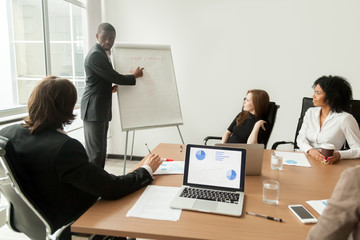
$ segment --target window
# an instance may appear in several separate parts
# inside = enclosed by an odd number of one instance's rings
[[[0,91],[0,115],[6,113],[5,109],[13,109],[22,106],[24,111],[29,97],[35,85],[46,75],[55,75],[67,78],[73,82],[78,91],[78,99],[80,99],[84,90],[84,77],[85,77],[83,65],[84,53],[84,38],[86,26],[86,13],[83,1],[73,0],[7,0],[0,3],[1,22],[6,22],[5,27],[8,26],[5,38],[1,40],[4,45],[9,47],[1,56],[1,62],[5,62],[5,80],[4,87]]]
[[[72,80],[78,91],[78,98],[80,100],[85,87],[84,78],[85,77],[83,64],[84,54],[83,44],[84,40],[84,31],[83,22],[86,22],[85,18],[85,10],[82,8],[64,1],[62,0],[51,0],[49,3],[49,19],[50,41],[51,63],[51,69],[53,75],[61,76]]]

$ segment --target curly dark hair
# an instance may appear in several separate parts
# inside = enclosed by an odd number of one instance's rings
[[[324,101],[328,103],[331,109],[331,111],[340,112],[344,111],[348,112],[349,110],[351,100],[353,99],[352,94],[352,90],[351,86],[348,81],[344,78],[339,76],[334,76],[328,75],[330,76],[323,76],[319,78],[314,82],[313,87],[314,88],[319,84],[322,89],[325,93],[325,97]]]

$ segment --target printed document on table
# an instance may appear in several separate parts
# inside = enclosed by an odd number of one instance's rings
[[[154,173],[154,175],[165,174],[184,174],[184,161],[164,161],[160,166]]]
[[[161,186],[149,185],[133,206],[128,212],[126,216],[129,217],[134,217],[150,219],[161,220],[166,220],[175,221],[179,220],[181,213],[182,209],[172,209],[169,205],[171,201],[179,189],[179,187],[169,187]]]
[[[283,156],[283,164],[285,165],[289,165],[307,167],[311,167],[311,166],[306,157],[304,153],[294,152],[285,152],[275,151],[275,154]]]
[[[324,200],[310,200],[305,202],[307,203],[313,208],[314,208],[321,216],[323,211],[327,205],[327,201],[326,199]]]

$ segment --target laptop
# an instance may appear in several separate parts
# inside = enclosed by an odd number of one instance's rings
[[[245,178],[246,149],[232,148],[220,146],[208,146],[188,144],[186,148],[186,154],[184,166],[183,186],[179,190],[170,203],[170,207],[174,208],[190,210],[235,216],[241,216],[243,207]]]
[[[241,148],[246,149],[246,175],[250,175],[257,176],[261,175],[263,161],[264,145],[265,144],[247,144],[231,143],[227,143],[223,144],[217,143],[219,144],[215,144],[215,146],[220,146],[236,148]]]

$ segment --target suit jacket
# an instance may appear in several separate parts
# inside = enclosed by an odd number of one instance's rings
[[[104,170],[89,162],[84,148],[80,142],[66,135],[55,130],[46,130],[38,134],[30,135],[28,129],[19,124],[0,129],[0,135],[9,139],[6,149],[12,165],[15,169],[15,174],[19,177],[19,181],[25,193],[35,204],[50,222],[52,227],[57,228],[70,222],[75,220],[85,212],[99,197],[110,200],[119,198],[143,187],[151,183],[153,179],[145,168],[139,168],[129,174],[122,176],[116,176],[108,173]]]
[[[350,234],[352,233],[352,239],[356,240],[360,240],[360,165],[355,167],[349,168],[342,173],[340,178],[327,205],[319,219],[318,223],[309,231],[307,240],[347,240]]]
[[[90,50],[85,60],[84,65],[86,76],[86,83],[85,90],[81,102],[81,119],[88,121],[110,121],[112,117],[111,111],[112,101],[112,83],[120,85],[135,85],[136,81],[134,75],[122,75],[115,71],[110,63],[106,54],[99,44],[95,44]]]

